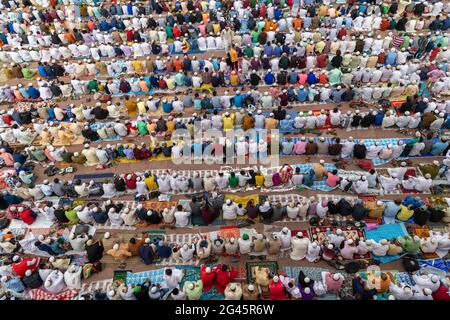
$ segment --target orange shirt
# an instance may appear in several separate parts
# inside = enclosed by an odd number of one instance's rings
[[[202,16],[202,20],[204,24],[207,24],[209,19],[209,13],[203,13]]]
[[[176,70],[177,71],[178,71],[182,70],[183,66],[182,62],[179,60],[175,60],[174,62],[174,66]]]
[[[89,21],[87,24],[88,27],[91,31],[95,29],[95,22],[93,21]]]
[[[237,51],[233,48],[231,48],[229,52],[230,54],[231,62],[237,62],[238,60],[238,56]]]
[[[67,41],[72,44],[76,42],[76,40],[74,36],[71,32],[66,32],[64,36]]]
[[[293,21],[293,25],[295,30],[301,29],[303,21],[302,20],[302,19],[297,17],[297,19],[296,17]]]

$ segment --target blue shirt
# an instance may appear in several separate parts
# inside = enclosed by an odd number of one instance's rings
[[[273,53],[276,57],[280,57],[282,53],[282,49],[278,46],[276,46],[273,51]]]
[[[270,45],[265,45],[264,48],[264,54],[268,56],[266,57],[271,57],[273,53],[273,47]]]
[[[377,126],[381,126],[384,116],[384,113],[379,112],[375,117],[374,125]]]
[[[280,121],[280,130],[284,132],[291,132],[295,130],[294,125],[294,120],[290,119],[285,119]]]
[[[308,84],[313,85],[311,84],[315,84],[317,83],[317,79],[315,74],[313,73],[309,73],[307,76],[307,80]]]
[[[306,90],[304,89],[300,89],[300,87],[297,91],[297,97],[300,102],[303,102],[307,100],[307,95],[308,97]]]
[[[385,65],[394,65],[396,64],[397,54],[396,52],[389,51],[386,56]]]
[[[234,97],[234,105],[238,108],[242,108],[243,106],[244,96],[239,94]]]
[[[385,203],[385,208],[383,213],[384,219],[390,221],[388,222],[393,223],[397,214],[400,210],[400,206],[396,204],[392,201],[389,201]]]
[[[274,83],[275,79],[274,75],[272,73],[268,73],[264,76],[264,80],[267,85],[270,85]]]
[[[35,88],[31,86],[29,87],[28,88],[28,93],[30,97],[30,98],[35,99],[39,98],[40,96],[40,95],[39,91]]]
[[[434,156],[440,155],[446,150],[449,145],[449,142],[443,142],[441,141],[434,144],[433,145],[431,150],[431,154]]]
[[[38,66],[37,68],[39,75],[43,77],[47,77],[47,73],[46,72],[44,66]]]

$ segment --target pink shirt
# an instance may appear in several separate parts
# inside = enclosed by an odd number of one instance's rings
[[[326,180],[327,185],[331,187],[336,187],[337,184],[340,178],[338,177],[340,176],[335,175],[332,173],[328,172],[327,176],[328,176]]]
[[[3,160],[7,167],[8,166],[12,166],[14,165],[14,161],[13,156],[9,153],[5,153],[7,152],[3,153],[0,156]]]
[[[337,281],[336,282],[333,278],[333,276],[331,273],[327,273],[325,279],[325,283],[327,287],[328,291],[337,293],[342,285],[343,281],[343,279],[341,278]]]
[[[300,140],[295,143],[293,150],[294,154],[301,155],[301,154],[305,154],[306,150],[306,141],[302,141]]]

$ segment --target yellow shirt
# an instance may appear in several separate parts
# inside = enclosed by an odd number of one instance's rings
[[[264,176],[260,175],[256,175],[255,178],[255,182],[258,187],[260,187],[264,186]]]
[[[224,131],[232,130],[234,127],[234,118],[235,118],[234,114],[229,115],[231,116],[227,116],[223,115],[222,117],[223,121],[223,127]]]
[[[147,112],[145,102],[141,101],[137,103],[138,111],[140,113],[145,113]]]
[[[238,56],[237,51],[233,48],[231,48],[229,53],[230,53],[231,62],[237,62],[238,60]]]
[[[230,77],[230,82],[232,86],[238,86],[240,84],[240,80],[239,76],[235,74],[231,74]]]
[[[155,180],[154,176],[150,176],[146,178],[145,177],[144,181],[147,186],[148,189],[152,191],[153,190],[157,190],[158,187],[155,181]]]
[[[166,79],[166,83],[169,90],[174,90],[176,85],[175,86],[175,81],[173,77],[170,77]]]
[[[403,205],[400,205],[400,211],[397,215],[397,219],[402,221],[406,221],[410,219],[413,216],[414,212],[413,210],[407,209],[409,208]]]
[[[174,120],[169,120],[171,121],[167,121],[166,124],[167,128],[167,132],[171,133],[175,131],[175,126],[176,124]]]
[[[137,60],[135,60],[131,62],[134,72],[143,72],[143,67],[141,61]]]
[[[213,25],[213,31],[215,34],[220,33],[221,29],[220,28],[220,24],[216,23],[214,24]]]

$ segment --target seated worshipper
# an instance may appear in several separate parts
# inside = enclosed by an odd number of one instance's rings
[[[273,213],[273,209],[269,202],[270,201],[265,201],[263,204],[259,205],[259,212],[264,221],[269,221],[272,219]]]
[[[327,177],[326,181],[327,185],[333,188],[334,188],[339,184],[340,178],[338,175],[338,171],[336,170],[331,171],[333,172],[327,172]]]
[[[414,182],[414,189],[419,192],[425,193],[429,193],[432,191],[430,191],[433,184],[431,177],[432,176],[428,173],[424,176],[412,177],[412,178]]]
[[[357,221],[361,221],[362,220],[368,216],[369,211],[368,209],[364,207],[362,199],[357,199],[353,207],[352,215],[353,219]]]
[[[177,205],[176,211],[175,211],[174,215],[175,219],[175,223],[176,227],[185,227],[189,225],[190,221],[191,212],[185,211],[183,209],[182,205]]]
[[[340,156],[341,154],[342,149],[343,145],[340,142],[340,138],[335,138],[335,142],[334,144],[330,144],[329,147],[328,151],[329,155],[334,156]]]
[[[281,146],[282,148],[282,153],[286,155],[291,155],[293,153],[294,149],[294,144],[291,140],[290,138],[285,138],[287,139],[283,141]],[[295,145],[296,147],[296,144]]]
[[[382,186],[386,194],[387,193],[391,193],[396,190],[397,190],[398,186],[401,182],[397,177],[396,175],[387,177],[383,175],[380,175],[379,177],[380,183]]]
[[[367,148],[365,145],[365,144],[364,140],[360,140],[359,143],[354,146],[353,155],[355,158],[360,159],[366,159],[367,149]]]
[[[145,238],[145,243],[139,247],[138,252],[140,258],[141,258],[145,265],[149,265],[153,263],[153,262],[156,257],[156,248],[154,244],[149,244],[151,243],[151,239],[149,238]]]
[[[355,193],[358,194],[367,194],[368,190],[368,184],[367,177],[364,175],[354,182],[352,186]]]
[[[321,181],[327,173],[328,171],[325,167],[325,160],[321,159],[318,163],[313,164],[312,170],[314,171],[315,179],[317,181]],[[305,181],[305,176],[304,179]]]
[[[414,211],[412,208],[412,206],[407,206],[403,204],[400,204],[400,209],[398,213],[397,214],[396,218],[401,221],[407,221],[414,215]]]
[[[291,178],[291,182],[292,182],[294,186],[299,186],[303,184],[303,176],[300,172],[300,168],[296,166],[295,171]]]

